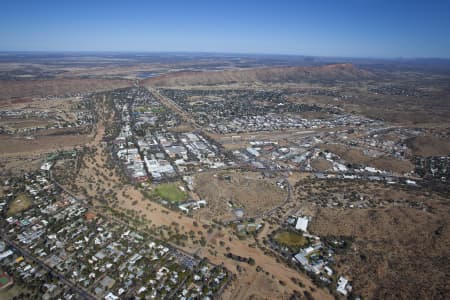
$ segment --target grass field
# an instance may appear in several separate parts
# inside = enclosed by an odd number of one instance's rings
[[[32,202],[29,196],[25,194],[20,194],[10,203],[9,208],[7,214],[8,217],[13,216],[19,213],[28,209],[32,204]]]
[[[11,285],[12,285],[13,281],[12,279],[8,274],[4,272],[0,272],[0,289],[3,289]],[[1,298],[2,300],[1,296],[0,294],[0,300]]]
[[[4,286],[5,285],[10,281],[9,278],[2,276],[0,276],[0,286]]]
[[[175,203],[181,202],[187,199],[187,194],[180,189],[179,188],[176,184],[172,183],[165,183],[159,185],[155,188],[156,194],[163,199],[170,202]]]
[[[278,233],[277,233],[275,237],[275,240],[280,244],[293,248],[302,247],[308,243],[307,239],[300,234],[294,232],[288,231],[282,231]]]

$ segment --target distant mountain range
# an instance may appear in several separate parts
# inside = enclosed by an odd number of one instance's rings
[[[376,76],[369,71],[359,68],[352,64],[347,63],[343,64],[336,64],[306,67],[268,67],[239,70],[209,71],[202,72],[186,71],[169,73],[162,76],[144,80],[144,83],[152,86],[172,86],[195,85],[232,84],[233,83],[247,83],[260,82],[264,83],[291,82],[297,83],[302,82],[327,81],[343,81],[368,78]]]

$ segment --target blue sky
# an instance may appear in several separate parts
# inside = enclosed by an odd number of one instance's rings
[[[10,1],[0,0],[0,51],[153,51],[225,52],[246,53],[293,54],[326,56],[387,57],[450,57],[450,1],[380,0],[371,0],[249,1],[215,0],[205,1],[186,0],[182,1],[144,1],[136,0],[108,1],[60,0]]]

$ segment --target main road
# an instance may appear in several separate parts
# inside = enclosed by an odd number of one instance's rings
[[[195,121],[189,113],[188,113],[184,110],[175,102],[171,99],[160,94],[157,90],[153,88],[147,87],[147,88],[152,94],[154,96],[164,105],[173,111],[180,115],[183,120],[191,124],[194,128],[198,129],[202,129]]]

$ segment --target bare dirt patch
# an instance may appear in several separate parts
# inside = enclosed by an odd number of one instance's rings
[[[57,150],[65,150],[72,149],[76,146],[83,145],[87,143],[91,139],[91,135],[66,135],[44,136],[40,136],[30,139],[22,137],[15,137],[8,135],[0,134],[0,152],[3,157],[35,156],[40,154],[53,152]]]
[[[9,210],[8,208],[7,215],[8,217],[13,216],[23,211],[28,209],[33,203],[29,196],[26,194],[19,194],[9,205]]]
[[[332,168],[332,165],[328,160],[321,158],[317,159],[315,159],[311,160],[311,167],[315,170],[324,171],[328,170]]]
[[[102,91],[129,86],[132,85],[132,81],[124,80],[98,79],[92,79],[68,78],[66,79],[32,80],[0,80],[0,99],[5,99],[21,97],[45,97],[51,95],[63,95],[98,91]]]
[[[450,155],[450,140],[442,138],[431,136],[418,136],[411,139],[407,142],[408,146],[412,149],[414,155],[425,156],[441,156]]]
[[[28,172],[34,171],[40,167],[43,161],[43,157],[39,156],[33,157],[2,157],[0,160],[0,170],[2,170],[1,175],[19,175]]]
[[[285,199],[287,195],[286,191],[278,187],[275,179],[263,179],[259,172],[226,171],[212,172],[198,174],[195,178],[195,189],[201,199],[205,199],[208,203],[207,207],[199,211],[200,216],[207,220],[217,219],[218,220],[225,220],[237,218],[232,210],[242,208],[244,211],[244,217],[251,217],[259,215],[282,203]]]
[[[406,160],[401,160],[386,156],[373,158],[365,155],[360,149],[346,146],[339,144],[322,144],[320,147],[325,150],[329,151],[338,155],[346,161],[353,164],[361,164],[371,166],[383,170],[391,171],[399,173],[404,173],[412,171],[414,169],[414,165],[410,161]]]

